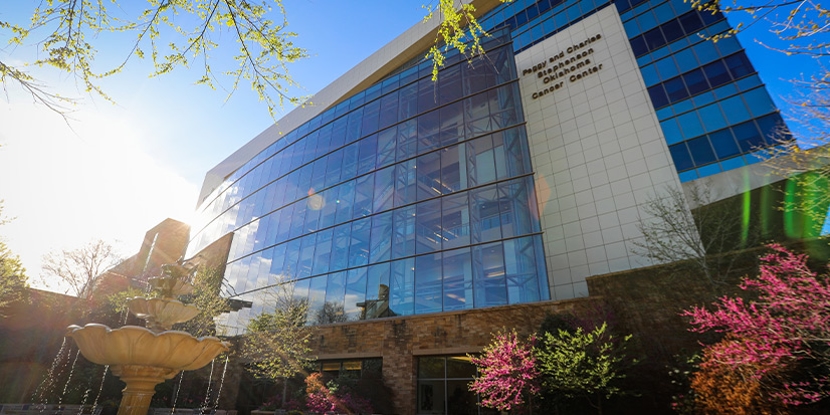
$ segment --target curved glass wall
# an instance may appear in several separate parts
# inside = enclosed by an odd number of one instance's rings
[[[225,295],[251,302],[253,307],[229,314],[227,326],[241,328],[248,318],[274,306],[266,294],[277,287],[289,287],[294,296],[309,301],[309,324],[316,324],[456,310],[537,301],[549,298],[532,175],[512,49],[509,39],[493,38],[486,43],[488,61],[471,66],[457,57],[440,74],[438,83],[432,83],[430,63],[411,67],[346,100],[278,140],[229,177],[203,204],[196,234],[187,248],[190,257],[229,231],[234,234],[224,281]]]

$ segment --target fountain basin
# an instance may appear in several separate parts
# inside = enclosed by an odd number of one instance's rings
[[[190,320],[199,314],[199,309],[194,306],[184,304],[179,301],[165,298],[157,298],[149,299],[141,297],[135,297],[128,300],[128,307],[137,317],[148,320],[148,326],[153,329],[158,331],[167,330],[175,324],[185,322]]]
[[[74,339],[85,358],[94,363],[103,365],[138,366],[146,366],[176,370],[195,370],[205,366],[219,354],[228,350],[228,344],[215,337],[194,338],[191,334],[180,331],[171,331],[156,333],[146,328],[137,326],[126,326],[115,329],[99,324],[91,323],[82,327],[74,325],[68,327],[67,336]]]

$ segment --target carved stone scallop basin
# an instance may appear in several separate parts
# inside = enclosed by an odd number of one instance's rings
[[[204,366],[221,353],[228,350],[228,344],[214,337],[195,338],[188,333],[180,331],[170,331],[156,333],[144,327],[128,326],[112,329],[104,325],[92,323],[82,327],[74,325],[68,327],[67,336],[74,339],[85,358],[94,363],[110,366],[113,373],[126,383],[117,415],[146,415],[156,385],[184,370],[195,370]]]
[[[159,367],[179,370],[194,370],[205,366],[220,353],[229,349],[226,343],[214,337],[195,338],[191,334],[180,331],[170,331],[155,333],[147,328],[136,326],[128,326],[112,329],[104,325],[92,323],[82,327],[75,325],[69,326],[67,336],[72,337],[87,360],[102,365],[137,365]]]
[[[159,331],[168,329],[175,324],[185,322],[190,320],[199,314],[199,309],[191,305],[186,305],[176,300],[157,298],[150,299],[139,297],[128,299],[128,304],[130,311],[134,313],[137,317],[148,320],[148,326],[154,329],[159,328]]]

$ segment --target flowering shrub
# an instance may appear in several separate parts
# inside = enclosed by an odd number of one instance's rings
[[[515,331],[495,334],[493,342],[485,348],[481,357],[471,357],[471,362],[478,367],[479,375],[470,385],[470,390],[478,393],[482,396],[481,405],[503,411],[508,411],[525,403],[525,396],[539,393],[539,373],[536,367],[536,360],[533,349],[535,342],[535,335],[530,336],[526,343],[520,342]]]
[[[306,405],[309,411],[320,413],[334,412],[341,413],[350,413],[357,414],[374,412],[371,405],[367,400],[339,387],[333,380],[323,385],[321,373],[312,373],[306,379]]]
[[[798,370],[805,363],[827,369],[830,358],[826,353],[830,340],[830,285],[826,276],[819,277],[806,266],[807,255],[795,255],[779,245],[769,245],[773,252],[763,257],[758,278],[744,278],[740,288],[754,295],[754,300],[724,297],[717,302],[713,311],[698,306],[683,314],[691,318],[692,330],[698,332],[713,330],[728,335],[726,340],[707,346],[704,351],[705,357],[700,366],[703,371],[718,371],[721,366],[742,374],[749,384],[760,383],[767,399],[785,405],[798,405],[815,402],[826,397],[827,377],[808,374]]]

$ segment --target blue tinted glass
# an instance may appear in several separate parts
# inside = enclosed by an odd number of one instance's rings
[[[793,137],[786,130],[786,126],[779,113],[774,113],[755,120],[767,142],[772,143],[789,140]]]
[[[370,250],[370,263],[374,263],[391,259],[391,236],[393,233],[393,212],[386,212],[372,217],[371,241]]]
[[[745,93],[743,95],[745,101],[748,105],[750,112],[753,117],[756,117],[767,114],[776,110],[775,106],[765,88],[758,88]]]
[[[393,262],[391,266],[389,304],[390,312],[393,315],[412,315],[414,312],[414,274],[415,262],[414,258],[410,258]]]
[[[652,11],[647,11],[636,18],[640,26],[642,31],[648,31],[657,26],[657,21],[655,17],[651,12]]]
[[[727,124],[718,104],[714,104],[698,109],[700,117],[703,121],[706,131],[709,132],[725,128]]]
[[[476,307],[486,307],[507,304],[507,288],[505,278],[505,271],[503,247],[501,243],[493,243],[473,247],[472,251],[473,259],[473,269],[474,301]]]
[[[690,140],[687,143],[687,144],[695,165],[699,166],[711,163],[716,160],[714,152],[706,136],[705,136]]]
[[[749,152],[759,148],[765,144],[764,139],[752,121],[737,125],[732,128],[739,145],[744,152]]]
[[[697,33],[703,26],[703,23],[696,11],[692,11],[683,15],[678,18],[687,35],[693,34]]]
[[[720,55],[719,55],[714,43],[710,41],[702,41],[692,47],[699,61],[704,64],[718,59]]]
[[[681,77],[677,77],[667,81],[663,84],[666,90],[668,97],[671,102],[676,102],[681,100],[689,96],[689,94],[685,87],[684,83]]]
[[[745,54],[742,52],[724,58],[724,60],[734,78],[738,78],[754,73],[754,70]]]
[[[681,132],[677,124],[676,119],[670,118],[660,123],[665,136],[666,140],[669,145],[682,141],[683,137]]]
[[[685,143],[680,143],[669,147],[670,152],[672,156],[675,166],[678,171],[682,171],[690,169],[694,167],[694,164]]]
[[[699,136],[704,134],[704,131],[697,113],[693,111],[679,116],[677,118],[678,123],[685,138],[691,138]]]
[[[732,124],[738,123],[750,119],[750,115],[741,96],[735,96],[720,102],[729,123]]]
[[[644,81],[646,86],[650,86],[660,82],[660,78],[658,74],[654,65],[648,65],[641,68],[641,72],[643,75]]]
[[[472,308],[474,304],[473,289],[472,266],[470,252],[469,248],[445,252],[443,255],[443,267],[442,272],[443,282],[443,310],[446,311]]]
[[[709,176],[720,173],[722,171],[718,163],[714,163],[706,166],[701,167],[697,169],[698,174],[701,178]]]
[[[662,59],[656,62],[655,65],[659,74],[664,80],[669,79],[679,74],[679,72],[673,58],[669,56],[668,58]]]
[[[655,50],[662,46],[666,43],[665,39],[659,27],[644,33],[643,36],[646,44],[651,51]]]
[[[685,49],[675,53],[673,56],[679,67],[680,73],[686,72],[693,69],[697,67],[698,65],[696,58],[690,49]]]
[[[683,78],[690,93],[690,94],[694,95],[707,90],[709,86],[701,69],[696,69],[683,75]]]
[[[648,47],[646,44],[645,38],[642,36],[638,36],[631,39],[630,38],[630,42],[633,52],[635,56],[640,56],[648,53]]]
[[[415,258],[415,313],[419,314],[442,311],[442,276],[441,265],[442,257],[440,252],[433,254],[423,255]]]
[[[736,155],[740,153],[740,150],[732,134],[730,129],[726,129],[709,134],[709,137],[712,144],[719,159],[725,159]]]
[[[662,84],[658,84],[648,88],[649,95],[655,108],[659,108],[669,104],[669,101]]]

